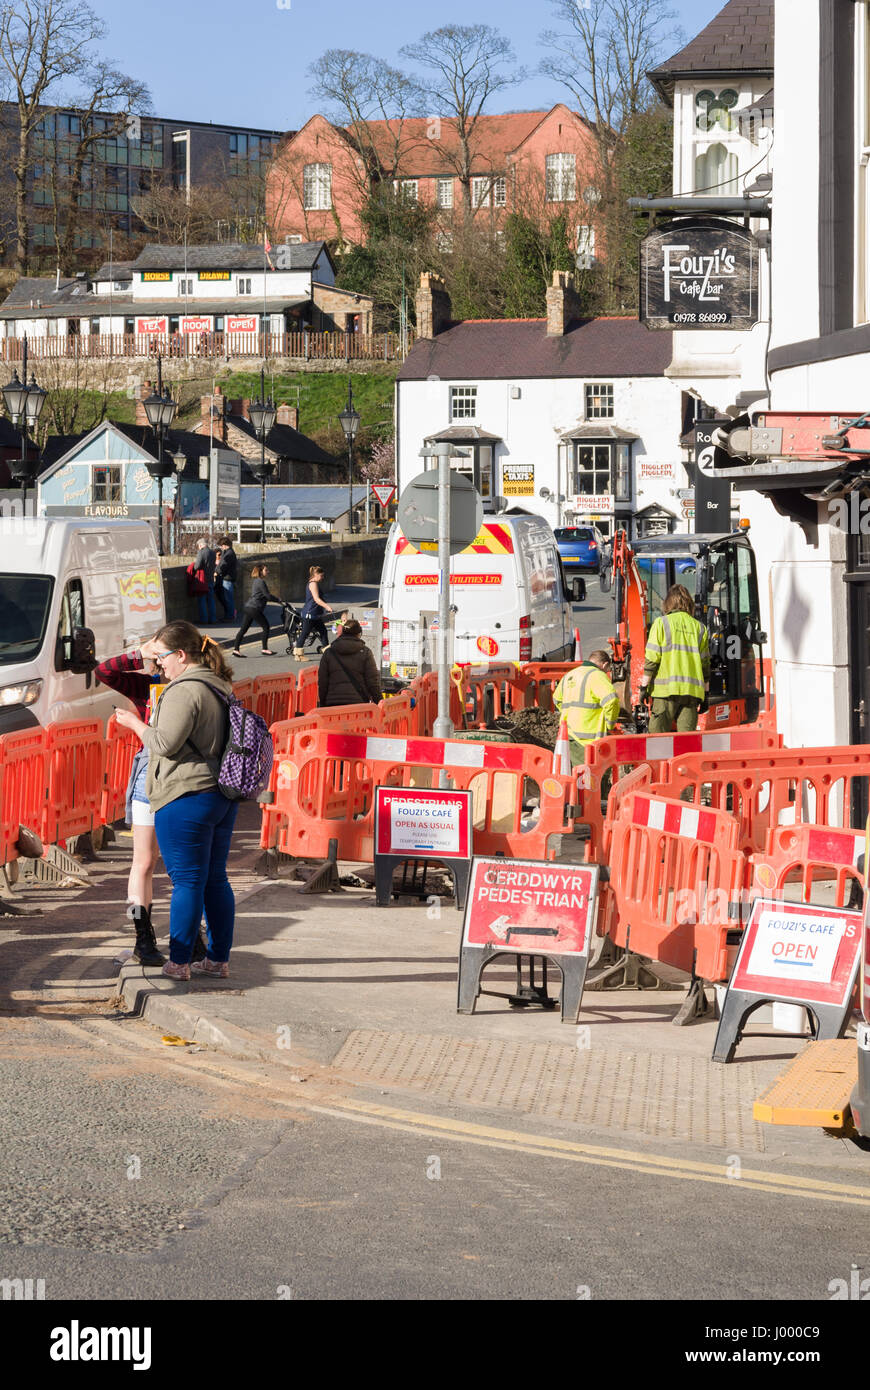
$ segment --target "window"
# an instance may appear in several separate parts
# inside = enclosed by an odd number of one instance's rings
[[[239,296],[252,295],[252,279],[249,277],[237,278],[236,285],[236,291]]]
[[[194,292],[194,282],[192,277],[189,278],[181,277],[178,282],[178,292],[180,296],[192,296]]]
[[[577,226],[577,263],[579,268],[589,268],[594,260],[595,254],[596,235],[594,226]]]
[[[93,468],[93,504],[117,504],[122,502],[122,470],[120,465],[107,465]]]
[[[55,658],[55,670],[63,670],[72,657],[72,643],[75,630],[85,625],[85,613],[83,587],[81,579],[76,578],[69,581],[63,594],[58,625],[57,642]]]
[[[49,619],[54,580],[47,576],[30,575],[24,583],[20,573],[2,573],[0,577],[0,610],[4,615],[3,641],[0,645],[0,666],[11,665],[30,660],[36,657],[42,645]]]
[[[91,335],[98,335],[101,330],[101,321],[99,317],[91,317],[90,322],[90,331]]]
[[[612,384],[586,384],[585,389],[585,415],[587,419],[608,419],[613,417],[614,411],[614,389]]]
[[[739,101],[738,91],[729,88],[718,92],[706,88],[695,95],[696,116],[695,121],[696,129],[704,133],[713,132],[718,128],[726,132],[734,130],[737,124],[733,112]]]
[[[459,386],[450,388],[450,420],[467,419],[474,419],[476,414],[477,386]]]
[[[436,245],[438,250],[447,254],[452,253],[454,245],[454,241],[453,232],[449,230],[441,230],[436,233]]]
[[[322,210],[332,208],[332,165],[325,163],[305,165],[303,173],[303,201],[305,210]]]
[[[572,492],[579,496],[610,494],[619,502],[631,502],[630,447],[628,443],[579,443],[575,444]]]
[[[496,177],[490,175],[473,177],[471,181],[472,207],[476,208],[493,206],[504,207],[506,202],[506,181],[504,177]]]
[[[402,180],[394,180],[393,185],[394,191],[403,202],[410,203],[418,203],[418,180],[414,179],[404,179]]]
[[[629,461],[630,453],[629,444],[615,444],[614,451],[613,489],[616,501],[631,502],[631,481]]]
[[[738,195],[740,191],[738,179],[739,162],[737,152],[718,142],[697,155],[695,161],[695,192],[709,191],[711,195],[719,196]]]
[[[436,205],[440,208],[451,209],[454,205],[454,185],[452,179],[440,178],[437,181],[436,194]]]
[[[506,204],[506,181],[504,177],[498,177],[493,184],[493,202],[495,207],[504,207]]]
[[[560,153],[546,156],[546,198],[548,202],[574,202],[576,197],[576,164],[575,155],[570,153]]]

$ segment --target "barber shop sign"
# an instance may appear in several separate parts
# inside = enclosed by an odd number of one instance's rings
[[[671,224],[664,230],[651,232],[640,245],[640,318],[650,329],[690,329],[749,330],[758,320],[758,243],[752,234],[736,224],[718,219],[685,219]]]

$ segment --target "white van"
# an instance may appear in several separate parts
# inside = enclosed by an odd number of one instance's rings
[[[147,522],[8,517],[0,519],[0,733],[81,717],[107,720],[121,696],[94,680],[94,664],[139,644],[166,623],[162,578],[153,530]]]
[[[451,603],[454,607],[454,660],[459,663],[553,661],[570,659],[573,653],[570,604],[554,535],[546,520],[524,512],[513,511],[488,518],[471,546],[451,559]],[[419,551],[409,543],[396,523],[389,534],[379,595],[383,616],[382,670],[395,675],[413,679],[421,659],[421,640],[426,620],[420,616],[438,609],[438,554]]]

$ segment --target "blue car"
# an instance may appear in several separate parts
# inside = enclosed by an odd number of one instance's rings
[[[584,571],[599,574],[606,542],[601,532],[594,525],[582,525],[556,529],[554,533],[559,553],[566,571],[567,575]]]

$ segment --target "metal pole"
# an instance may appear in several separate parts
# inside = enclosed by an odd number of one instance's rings
[[[353,497],[352,494],[352,466],[353,462],[352,447],[352,441],[350,436],[347,437],[348,447],[348,513],[349,517],[348,526],[350,533],[353,534],[354,530]]]
[[[22,484],[22,515],[26,518],[26,495],[27,491],[26,458],[27,432],[26,395],[25,397],[25,409],[22,417],[21,436]],[[27,388],[27,368],[28,342],[26,332],[23,338],[23,362],[22,383]]]
[[[438,673],[438,711],[433,730],[434,737],[443,739],[451,736],[454,731],[450,715],[450,668],[448,656],[448,631],[450,612],[449,574],[450,566],[450,463],[451,445],[447,442],[439,442],[433,447],[438,459],[438,553],[439,575],[439,620],[437,669]]]
[[[265,498],[266,480],[265,457],[265,430],[263,430],[260,437],[261,447],[261,522],[260,541],[261,545],[265,545]],[[260,399],[265,405],[264,370],[261,366],[261,388]]]
[[[162,424],[157,429],[158,449],[158,555],[164,557],[163,515],[162,506],[162,489],[163,479],[162,475],[163,463],[163,440],[164,430]]]

